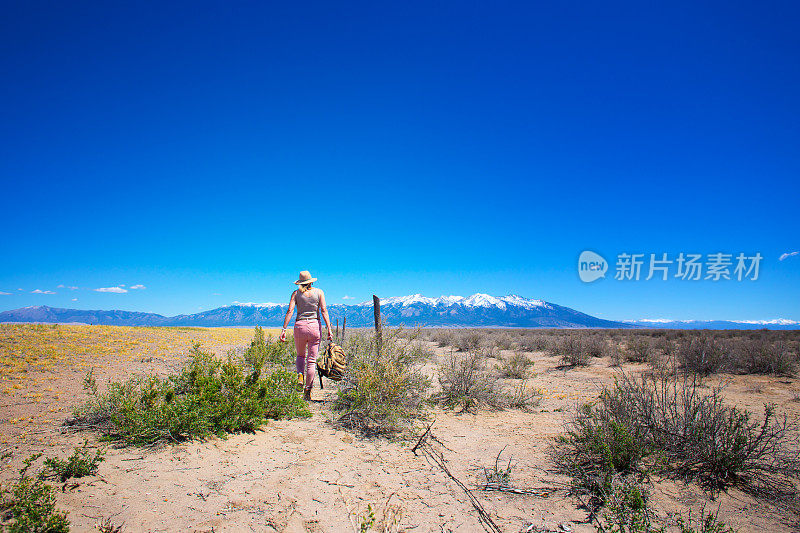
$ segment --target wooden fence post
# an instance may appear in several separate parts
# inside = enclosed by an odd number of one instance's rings
[[[341,343],[344,344],[345,340],[346,319],[346,315],[343,319],[342,329],[341,334]]]
[[[381,315],[380,306],[380,298],[373,294],[374,318],[376,338],[376,342],[378,355],[380,355],[382,347]]]

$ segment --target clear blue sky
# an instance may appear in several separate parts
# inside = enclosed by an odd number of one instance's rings
[[[800,250],[798,203],[800,196],[800,8],[796,2],[217,2],[13,2],[5,3],[1,24],[0,173],[2,177],[0,311],[30,305],[191,313],[239,301],[286,301],[299,270],[310,269],[332,303],[360,302],[372,295],[510,293],[547,300],[605,318],[749,319],[800,318],[800,254],[778,261],[781,254]],[[587,248],[614,262],[618,253],[762,253],[758,281],[616,281],[612,275],[588,285],[578,279],[577,258]],[[124,284],[126,292],[96,292]]]

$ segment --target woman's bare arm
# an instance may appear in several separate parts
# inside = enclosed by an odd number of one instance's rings
[[[321,289],[320,292],[320,300],[319,305],[321,314],[326,325],[328,333],[328,340],[332,340],[332,330],[326,304],[324,293]]]
[[[294,311],[295,305],[295,296],[297,291],[293,291],[293,292],[290,298],[289,307],[285,316],[281,333],[280,338],[281,342],[286,340],[286,329]]]

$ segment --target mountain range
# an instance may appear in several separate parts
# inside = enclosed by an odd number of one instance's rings
[[[419,295],[383,298],[381,302],[382,315],[388,325],[399,326],[512,327],[558,327],[615,328],[632,327],[627,324],[593,317],[570,308],[539,300],[528,299],[513,295],[498,297],[478,293],[468,297],[452,296],[430,298]],[[262,303],[237,303],[194,314],[169,317],[158,314],[126,311],[81,310],[36,306],[0,312],[0,322],[72,323],[137,326],[280,326],[288,309],[288,304]],[[347,319],[347,324],[354,327],[371,326],[374,322],[372,301],[353,305],[328,304],[331,321]]]
[[[726,329],[800,329],[800,322],[785,320],[757,321],[686,321],[658,320],[613,321],[602,319],[554,303],[512,295],[499,297],[478,293],[468,297],[446,296],[431,298],[419,295],[381,298],[381,314],[389,326],[485,327],[614,328]],[[198,326],[209,327],[232,326],[280,326],[288,309],[286,304],[237,302],[230,305],[198,313],[168,317],[160,314],[117,310],[82,310],[35,306],[0,312],[0,322],[51,323],[72,323],[129,326]],[[328,304],[331,321],[347,319],[347,325],[354,327],[372,326],[373,322],[373,307],[371,301],[353,305]]]

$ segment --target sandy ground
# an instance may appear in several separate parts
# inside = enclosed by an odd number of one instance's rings
[[[315,387],[312,419],[271,421],[255,433],[153,448],[109,448],[97,474],[58,491],[58,507],[67,511],[74,531],[95,531],[98,523],[107,518],[127,531],[299,531],[328,532],[358,531],[357,526],[372,506],[377,531],[385,520],[406,532],[483,531],[467,495],[432,462],[411,452],[414,440],[363,439],[333,426],[328,405],[336,390],[327,380],[324,392]],[[533,524],[537,531],[559,531],[560,524],[574,532],[594,531],[579,503],[563,491],[564,479],[552,473],[544,452],[578,402],[595,398],[601,384],[612,382],[616,371],[606,359],[594,359],[588,368],[559,369],[557,360],[542,353],[531,353],[535,365],[531,385],[545,391],[540,405],[530,412],[514,410],[460,414],[435,408],[430,414],[435,436],[441,441],[450,471],[472,489],[482,480],[482,468],[491,466],[498,453],[512,460],[514,486],[540,490],[539,495],[475,491],[476,496],[503,531],[518,532]],[[23,458],[37,451],[65,457],[86,438],[96,442],[95,434],[65,432],[60,425],[75,405],[85,398],[79,382],[86,368],[63,364],[46,370],[56,377],[43,382],[59,394],[43,393],[36,402],[29,402],[32,385],[0,395],[0,449],[13,455],[3,460],[2,479],[12,478]],[[797,531],[796,520],[734,489],[713,502],[697,486],[657,479],[652,489],[652,502],[662,518],[679,511],[720,510],[720,518],[741,531]],[[727,381],[726,396],[734,403],[760,414],[766,401],[776,402],[779,412],[798,417],[800,382],[795,378],[726,375],[715,378]],[[98,384],[108,378],[121,379],[135,372],[160,371],[182,361],[181,349],[158,360],[125,361],[110,356],[93,361],[102,364]],[[218,354],[246,342],[215,345]],[[625,371],[644,369],[644,365],[625,365]],[[436,348],[438,358],[448,349]],[[20,419],[30,422],[20,430]]]

